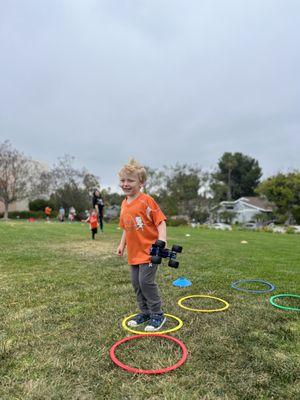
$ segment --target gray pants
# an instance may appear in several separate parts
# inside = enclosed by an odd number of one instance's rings
[[[158,266],[153,264],[142,264],[138,265],[131,265],[131,280],[136,296],[138,305],[142,313],[152,316],[157,315],[162,315],[163,313],[161,307],[161,300],[159,294],[158,287],[155,281],[156,274]]]

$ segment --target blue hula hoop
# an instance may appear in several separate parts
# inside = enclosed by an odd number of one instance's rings
[[[240,280],[232,283],[231,286],[232,288],[237,290],[240,291],[247,292],[255,294],[259,294],[271,292],[272,291],[276,289],[275,285],[264,280],[260,279],[252,279],[248,280]],[[254,283],[261,283],[267,285],[269,288],[262,290],[254,290],[242,288],[238,287],[239,284],[244,283]]]

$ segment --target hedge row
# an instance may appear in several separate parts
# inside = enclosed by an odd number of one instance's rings
[[[44,211],[16,211],[12,212],[8,212],[8,218],[11,219],[27,219],[31,218],[38,219],[46,219],[46,215],[45,215]],[[79,221],[83,219],[85,219],[88,217],[83,213],[79,213],[75,216],[75,220]],[[50,219],[57,219],[58,215],[58,212],[54,212],[52,211]],[[4,213],[0,213],[0,219],[4,217]],[[66,215],[65,220],[66,222],[68,219]]]
[[[42,211],[15,211],[13,212],[9,212],[8,214],[8,218],[11,219],[27,219],[31,218],[40,219],[45,219],[45,213]],[[0,218],[2,218],[4,217],[4,213],[0,213]]]

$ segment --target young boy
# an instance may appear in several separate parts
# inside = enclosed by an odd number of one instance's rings
[[[95,238],[95,234],[97,234],[98,230],[98,215],[96,210],[95,209],[91,209],[89,217],[84,221],[87,222],[90,224],[90,227],[92,235],[92,239],[94,240]]]
[[[146,179],[146,170],[136,161],[132,159],[119,171],[120,185],[126,197],[122,202],[120,218],[120,227],[124,230],[117,251],[118,256],[122,256],[127,246],[128,262],[131,266],[131,279],[141,313],[137,314],[133,319],[128,322],[129,326],[134,327],[147,322],[145,331],[150,332],[158,331],[162,327],[166,320],[161,307],[161,300],[155,280],[157,269],[157,265],[151,264],[149,252],[152,244],[158,239],[166,242],[166,218],[152,197],[141,192],[141,189],[145,183]]]

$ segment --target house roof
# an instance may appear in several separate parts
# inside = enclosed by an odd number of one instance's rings
[[[270,202],[266,199],[261,197],[257,197],[251,196],[253,197],[242,197],[237,200],[237,202],[243,202],[251,206],[253,206],[263,210],[263,211],[267,211],[271,212],[274,210],[275,206],[274,204]]]
[[[257,197],[251,196],[249,197],[242,197],[234,201],[235,200],[229,201],[223,201],[217,205],[212,208],[211,210],[217,209],[221,206],[233,206],[238,203],[243,203],[253,208],[255,208],[265,212],[270,212],[274,211],[275,207],[275,205],[267,200],[267,199],[261,197]]]

